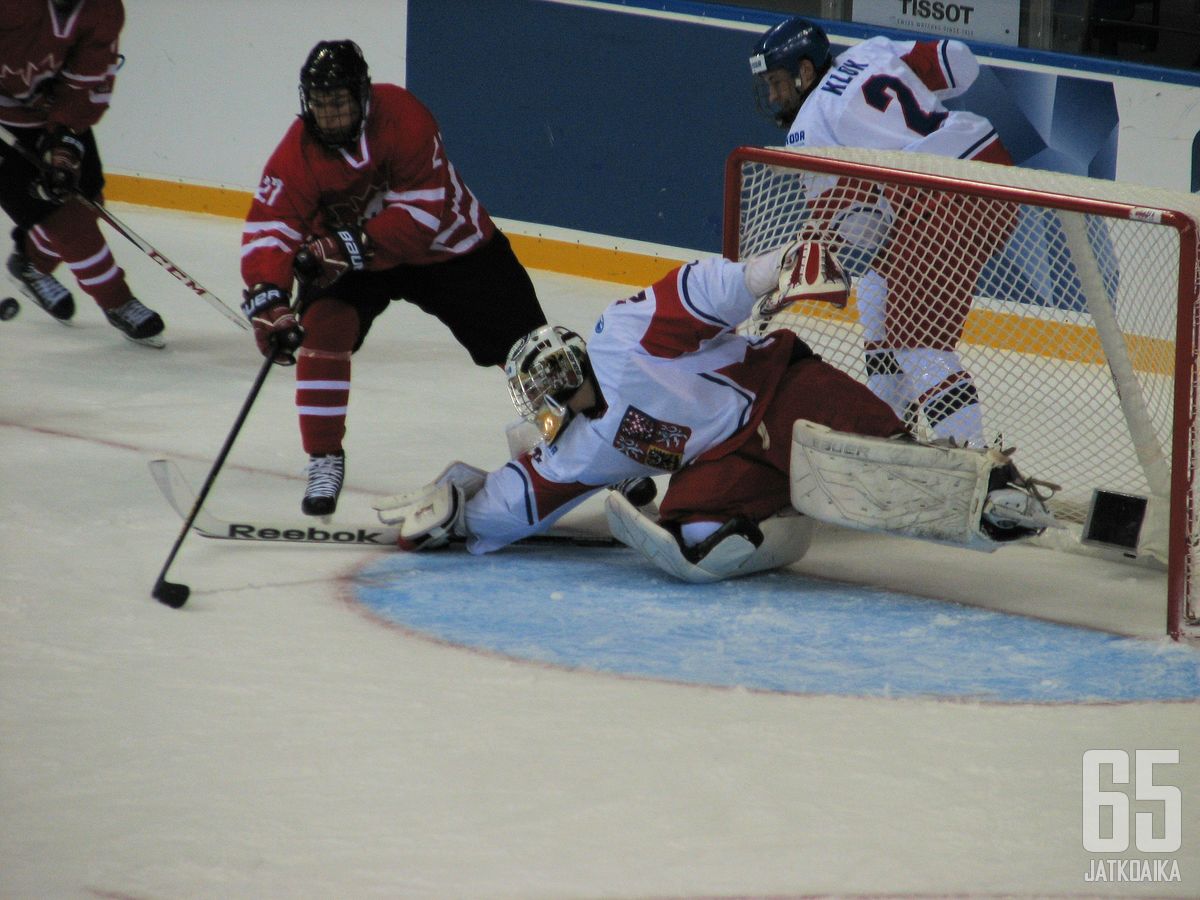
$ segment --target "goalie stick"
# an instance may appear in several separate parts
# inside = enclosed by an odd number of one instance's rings
[[[376,524],[325,524],[316,519],[298,520],[281,519],[264,521],[225,520],[203,508],[196,514],[191,528],[205,538],[247,541],[355,546],[379,546],[395,549],[401,531],[399,527]],[[171,506],[185,520],[195,502],[195,493],[174,461],[158,459],[148,463],[151,473],[160,491]],[[610,548],[624,546],[613,537],[559,528],[547,533],[527,537],[517,542],[524,545],[541,544]]]

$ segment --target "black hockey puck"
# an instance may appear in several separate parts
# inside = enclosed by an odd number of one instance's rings
[[[13,319],[20,311],[20,305],[16,299],[11,297],[7,297],[0,301],[0,321],[7,321]]]

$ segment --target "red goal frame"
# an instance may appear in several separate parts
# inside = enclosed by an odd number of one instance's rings
[[[1191,603],[1200,573],[1193,561],[1200,488],[1196,483],[1198,444],[1198,370],[1196,354],[1200,341],[1200,274],[1196,264],[1198,240],[1196,219],[1180,210],[1108,199],[1095,199],[1037,189],[1009,186],[807,154],[800,151],[745,146],[736,148],[727,159],[724,172],[723,255],[730,259],[739,259],[742,166],[746,162],[797,169],[797,160],[803,160],[803,170],[829,175],[869,179],[1111,218],[1154,222],[1177,230],[1180,250],[1176,313],[1174,393],[1172,417],[1166,632],[1174,639],[1200,636],[1200,598]]]

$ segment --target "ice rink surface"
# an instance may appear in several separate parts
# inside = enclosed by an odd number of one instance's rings
[[[465,553],[431,562],[469,628],[454,633],[436,601],[392,615],[366,595],[408,563],[387,549],[235,544],[189,536],[170,574],[194,590],[182,611],[153,603],[149,592],[181,524],[154,487],[146,463],[169,457],[198,485],[224,440],[260,363],[251,339],[116,235],[111,244],[137,295],[166,319],[168,348],[157,352],[127,343],[83,297],[73,327],[61,327],[30,303],[0,329],[0,506],[0,898],[421,897],[1200,896],[1200,719],[1195,692],[1197,652],[1163,640],[1164,577],[1141,569],[1019,548],[987,556],[856,534],[821,532],[809,556],[783,575],[737,583],[738,596],[781,609],[820,609],[845,586],[882,595],[836,620],[819,616],[821,654],[808,662],[851,687],[840,690],[757,683],[761,662],[690,680],[654,667],[680,646],[644,639],[635,663],[572,651],[546,656],[477,631],[498,618],[512,641],[531,597],[553,586],[560,635],[588,634],[587,651],[640,628],[630,609],[669,608],[702,624],[725,623],[683,661],[762,644],[721,600],[668,589],[626,551],[613,552],[612,592],[586,550],[525,566],[516,553],[488,586]],[[380,319],[356,360],[340,521],[371,521],[370,498],[423,484],[455,457],[490,468],[506,459],[503,428],[513,417],[499,372],[475,368],[436,321],[398,303]],[[954,687],[969,670],[1020,668],[1022,637],[1051,621],[1085,642],[1121,633],[1183,678],[1180,701],[992,702]],[[1155,767],[1155,781],[1181,790],[1184,849],[1172,855],[1084,851],[1084,750],[1179,749],[1179,764]],[[303,486],[290,371],[273,372],[209,500],[214,509],[294,518]],[[239,300],[239,222],[115,205],[116,213],[231,306]],[[581,331],[629,287],[532,272],[549,317]],[[877,628],[891,595],[935,607],[934,621],[966,623],[912,644]],[[1177,863],[1182,881],[1108,884],[1086,880],[1097,859],[1165,858]],[[871,678],[858,684],[864,635],[878,635],[875,668],[933,672],[932,688],[888,697]],[[1130,676],[1116,661],[1089,669],[1099,698]],[[807,632],[801,627],[765,651],[804,657]],[[1164,804],[1130,799],[1130,809],[1163,818]]]

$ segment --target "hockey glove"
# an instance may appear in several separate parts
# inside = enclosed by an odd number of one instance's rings
[[[830,303],[839,309],[847,306],[851,285],[850,280],[828,247],[816,241],[798,240],[781,256],[777,288],[761,301],[756,312],[760,316],[769,318],[797,301],[810,300]]]
[[[419,489],[381,499],[373,505],[384,524],[401,524],[401,533],[397,543],[404,550],[425,550],[437,548],[467,536],[466,515],[466,502],[482,489],[487,477],[483,470],[460,461],[454,461],[445,468],[435,481]]]
[[[342,228],[329,235],[308,241],[302,246],[295,259],[295,269],[298,275],[320,289],[328,287],[349,271],[361,271],[365,269],[373,254],[369,239],[360,229]]]
[[[36,190],[38,196],[50,202],[61,203],[78,190],[85,147],[78,134],[68,128],[56,127],[46,132],[39,143],[38,152],[44,165]]]
[[[273,284],[259,283],[244,292],[243,311],[253,326],[255,338],[260,351],[265,356],[271,356],[276,364],[286,366],[296,364],[295,353],[303,341],[304,332],[289,305],[289,294]]]
[[[462,486],[449,480],[433,483],[409,493],[386,498],[374,505],[382,522],[401,526],[397,543],[400,549],[408,551],[437,549],[466,536],[465,516],[467,493]]]

